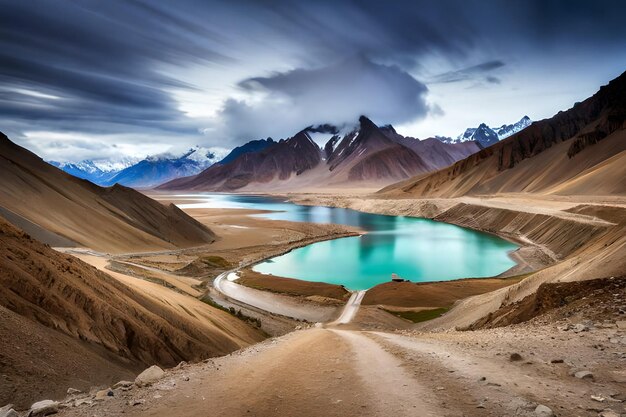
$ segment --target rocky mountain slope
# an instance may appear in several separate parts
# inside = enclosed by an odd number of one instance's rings
[[[165,206],[131,189],[118,185],[108,188],[102,188],[87,181],[76,178],[54,167],[32,153],[11,142],[5,135],[0,134],[0,211],[9,213],[14,218],[21,219],[20,225],[34,236],[43,237],[47,232],[51,232],[78,245],[109,252],[167,249],[186,246],[196,246],[212,242],[216,238],[211,231],[173,205]]]
[[[507,192],[527,192],[569,195],[626,195],[626,126],[626,72],[600,89],[595,95],[565,111],[560,112],[550,119],[539,121],[504,140],[439,171],[392,185],[382,190],[383,194],[421,197],[426,196],[452,197],[470,194],[491,194]]]
[[[133,378],[134,374],[149,365],[173,366],[183,360],[198,360],[228,353],[263,339],[259,332],[233,316],[190,297],[185,305],[189,312],[181,314],[176,309],[126,285],[72,256],[59,253],[16,228],[0,217],[0,350],[0,403],[15,402],[23,408],[42,396],[60,397],[70,387],[86,389],[93,385],[114,383],[121,379]]]
[[[365,184],[383,185],[393,181],[438,169],[479,150],[478,144],[471,142],[456,145],[445,144],[433,139],[422,141],[400,135],[390,126],[379,127],[365,117],[361,117],[357,128],[342,136],[337,129],[330,126],[309,127],[289,139],[267,145],[260,151],[246,152],[226,163],[220,163],[195,176],[175,180],[157,187],[163,190],[209,190],[218,191],[276,189],[282,190],[323,187],[359,186]],[[320,136],[325,134],[328,139],[323,149],[315,143]]]

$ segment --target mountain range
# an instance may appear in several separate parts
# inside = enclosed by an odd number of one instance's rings
[[[461,134],[455,138],[437,136],[438,139],[446,143],[460,143],[470,141],[478,142],[483,148],[490,146],[526,128],[532,124],[531,119],[527,116],[523,116],[518,122],[508,125],[504,124],[497,128],[491,128],[483,122],[476,128],[468,128]]]
[[[76,177],[86,179],[98,185],[107,186],[118,184],[135,188],[149,188],[163,183],[175,178],[192,175],[200,172],[220,160],[226,155],[218,150],[211,150],[199,147],[195,147],[190,149],[182,155],[162,154],[148,157],[139,161],[130,159],[122,160],[115,164],[107,164],[103,161],[86,160],[76,163],[62,163],[54,161],[48,161],[53,165]]]
[[[217,151],[196,147],[179,156],[164,154],[153,156],[140,160],[128,158],[117,162],[85,160],[77,163],[48,161],[53,165],[76,177],[85,179],[102,186],[117,184],[143,189],[151,188],[178,178],[196,175],[215,164],[222,166],[228,165],[244,154],[257,154],[280,143],[270,138],[258,140],[254,140],[235,148],[226,155]],[[479,150],[470,145],[453,148],[437,146],[436,141],[456,145],[467,142],[475,142],[482,148],[489,146],[527,127],[533,122],[525,115],[519,122],[493,129],[483,123],[476,128],[469,128],[455,139],[439,136],[421,141],[414,138],[399,135],[392,126],[388,125],[380,127],[382,134],[393,142],[411,150],[425,160],[416,160],[415,156],[407,153],[402,148],[390,149],[377,156],[388,159],[380,172],[366,174],[358,170],[376,170],[380,167],[374,167],[371,159],[355,168],[349,176],[348,181],[367,181],[386,185],[389,181],[403,179],[413,175],[441,168],[467,156],[467,152]],[[342,140],[354,134],[357,129],[344,132],[334,126],[326,124],[315,126],[310,126],[303,130],[311,141],[321,148],[320,160],[329,165],[329,171],[334,171],[337,165],[337,159],[343,161],[347,156],[332,155],[336,147],[341,149],[348,144]],[[232,175],[232,181],[224,185],[225,189],[238,189],[240,184],[246,183],[245,176],[249,174],[250,168],[242,168],[247,174],[238,173]],[[227,182],[223,177],[228,170],[216,168],[213,170],[218,173],[214,182],[218,181]],[[373,139],[366,147],[368,156],[370,150],[381,147],[377,140]],[[390,157],[397,151],[398,164],[394,167]],[[361,148],[359,158],[366,154],[365,149]],[[257,168],[264,172],[268,172],[265,165]],[[264,175],[262,182],[270,182]],[[388,147],[391,143],[387,143],[382,147]],[[335,174],[327,177],[340,177]],[[361,135],[361,143],[365,136]]]
[[[442,168],[479,150],[479,146],[474,142],[447,144],[433,138],[422,141],[400,135],[389,125],[379,127],[366,117],[362,115],[356,128],[342,135],[340,129],[327,125],[305,128],[287,140],[265,141],[261,150],[246,152],[212,166],[197,175],[173,180],[156,188],[163,190],[196,190],[217,191],[309,188],[358,185],[375,187],[387,184],[419,174]],[[322,149],[316,142],[321,134],[329,137]]]

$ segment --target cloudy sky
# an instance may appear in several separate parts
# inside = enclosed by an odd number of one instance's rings
[[[194,145],[229,148],[253,139],[288,137],[307,125],[325,123],[350,124],[363,113],[379,124],[392,123],[400,133],[421,138],[437,135],[455,136],[482,121],[493,126],[514,122],[526,114],[535,120],[548,117],[593,94],[602,85],[626,70],[626,3],[619,1],[482,0],[472,1],[387,1],[297,0],[233,1],[65,0],[0,1],[0,131],[45,158],[60,161],[145,155],[169,151],[177,152]]]

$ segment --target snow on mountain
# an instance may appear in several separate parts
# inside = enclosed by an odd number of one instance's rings
[[[128,157],[117,160],[84,160],[77,162],[69,162],[47,161],[52,165],[70,174],[79,178],[86,179],[97,184],[100,184],[108,180],[123,169],[138,162],[139,158],[133,158]]]
[[[494,129],[491,128],[484,123],[482,123],[476,128],[468,128],[462,134],[455,138],[436,136],[437,139],[445,143],[461,143],[471,141],[476,141],[484,148],[492,145],[503,139],[508,137],[520,131],[529,126],[532,122],[528,116],[525,116],[516,123],[507,125],[505,124],[498,128]]]
[[[137,163],[120,171],[112,177],[102,183],[102,185],[109,186],[116,183],[130,187],[141,188],[149,188],[169,181],[176,178],[195,175],[206,169],[221,160],[227,153],[226,149],[216,148],[204,148],[197,146],[178,156],[168,153],[151,156]]]
[[[86,160],[78,162],[63,162],[49,161],[49,163],[76,177],[86,179],[101,186],[109,186],[117,183],[133,187],[150,187],[181,176],[195,175],[225,157],[228,152],[221,148],[205,148],[197,146],[190,149],[181,155],[167,153],[149,156],[144,159],[127,157],[115,160]]]
[[[532,124],[532,120],[527,116],[525,116],[517,122],[513,124],[506,125],[502,125],[500,128],[494,129],[498,135],[499,139],[501,140],[510,136],[524,129]]]

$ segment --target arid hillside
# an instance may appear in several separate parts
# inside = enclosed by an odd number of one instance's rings
[[[43,241],[51,243],[60,240],[67,244],[73,242],[75,246],[86,246],[100,251],[115,252],[167,249],[202,245],[215,241],[215,235],[208,229],[173,205],[165,206],[132,189],[117,185],[107,188],[99,187],[88,181],[76,178],[48,164],[36,155],[13,143],[4,135],[0,133],[0,212],[12,222]]]
[[[72,256],[58,253],[0,218],[0,353],[0,404],[12,402],[24,407],[42,397],[59,397],[70,387],[85,389],[94,385],[114,383],[121,379],[132,379],[134,374],[152,364],[170,367],[182,361],[195,361],[228,353],[263,339],[259,331],[231,315],[188,296],[170,291],[184,306],[181,310],[176,306],[130,287]]]
[[[522,131],[496,144],[436,172],[416,177],[384,188],[380,193],[385,195],[403,197],[456,197],[464,195],[493,194],[508,192],[524,192],[565,195],[626,195],[626,105],[626,72],[600,89],[595,95],[565,111],[560,112],[551,118],[536,122]]]

